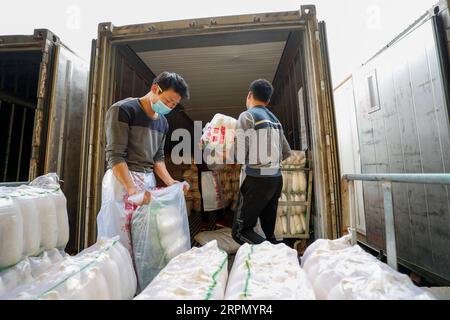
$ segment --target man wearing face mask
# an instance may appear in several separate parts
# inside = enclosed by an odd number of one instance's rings
[[[102,199],[102,208],[97,219],[99,237],[113,237],[120,234],[121,242],[131,251],[131,242],[129,236],[131,214],[138,206],[150,203],[151,196],[148,190],[156,186],[155,173],[168,187],[180,182],[173,179],[166,168],[164,156],[164,147],[168,126],[168,122],[165,116],[175,108],[183,98],[189,98],[188,86],[183,78],[175,73],[164,72],[155,78],[148,94],[140,98],[130,98],[117,102],[106,113],[106,158],[109,170],[107,171],[103,180]],[[138,196],[136,200],[133,196]]]

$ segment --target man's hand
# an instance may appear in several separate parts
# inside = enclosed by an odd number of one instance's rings
[[[143,200],[133,204],[138,206],[147,205],[150,203],[151,199],[151,193],[147,191],[145,191],[144,195]],[[139,193],[138,189],[133,185],[126,189],[126,191],[129,197],[130,197]]]
[[[183,185],[183,190],[185,195],[187,194],[190,188],[189,183],[188,185],[187,183]],[[169,187],[175,184],[178,184],[182,182],[176,180],[172,180],[168,185]]]

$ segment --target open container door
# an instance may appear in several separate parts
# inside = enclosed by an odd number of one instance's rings
[[[86,109],[86,101],[87,67],[85,62],[65,46],[55,34],[45,29],[36,29],[31,36],[0,36],[0,73],[5,90],[0,90],[0,100],[8,103],[2,103],[0,129],[1,127],[0,160],[4,181],[15,182],[22,184],[32,180],[41,175],[51,172],[56,172],[62,181],[62,187],[67,199],[70,228],[70,242],[67,248],[68,253],[76,252],[75,238],[77,219],[77,205],[79,181],[80,149],[82,125],[82,116]],[[4,133],[4,121],[8,124],[6,131],[6,140]]]
[[[342,235],[341,220],[342,220],[341,211],[340,178],[336,129],[335,128],[334,106],[328,49],[325,22],[317,23],[315,6],[301,6],[302,17],[307,17],[307,31],[304,35],[306,67],[309,83],[306,94],[308,101],[310,119],[313,163],[315,180],[314,184],[315,204],[314,230],[316,238],[323,238],[336,239]]]
[[[54,49],[53,72],[47,116],[48,120],[46,154],[44,166],[44,173],[56,172],[63,182],[63,190],[66,195],[70,229],[70,240],[66,250],[70,253],[77,253],[79,248],[78,235],[79,218],[81,214],[78,210],[78,202],[81,170],[82,133],[83,117],[86,111],[88,64],[60,42]]]
[[[88,84],[87,112],[84,113],[83,122],[83,127],[81,141],[81,157],[79,181],[78,210],[77,241],[78,246],[77,249],[79,252],[88,247],[88,235],[85,231],[87,227],[86,224],[88,220],[88,213],[86,212],[88,197],[86,196],[88,188],[87,182],[88,172],[88,160],[91,143],[90,138],[91,126],[92,102],[92,94],[95,70],[95,66],[97,47],[97,41],[93,38],[91,45],[91,52],[89,74]]]

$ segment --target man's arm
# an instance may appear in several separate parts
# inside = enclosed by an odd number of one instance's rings
[[[167,169],[164,161],[159,161],[161,162],[156,162],[154,165],[154,171],[155,173],[167,186],[171,186],[177,182],[171,176]]]
[[[282,132],[282,161],[286,160],[287,159],[291,156],[291,149],[289,144],[284,134],[284,132]]]
[[[153,168],[154,172],[167,186],[171,186],[175,184],[180,182],[176,180],[174,180],[168,171],[165,164],[164,149],[165,141],[166,137],[164,137],[158,150],[154,158],[155,163]],[[188,186],[184,187],[184,191],[187,192],[189,188]]]

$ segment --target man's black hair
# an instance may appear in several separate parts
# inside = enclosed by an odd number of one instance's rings
[[[164,91],[172,89],[181,96],[182,99],[186,98],[189,99],[189,89],[187,84],[185,80],[179,75],[175,73],[171,72],[163,72],[154,79],[153,84],[158,84],[160,88]]]
[[[270,101],[272,97],[274,90],[272,85],[269,81],[262,79],[258,79],[251,83],[250,88],[250,90],[256,100],[264,102],[268,104]]]

